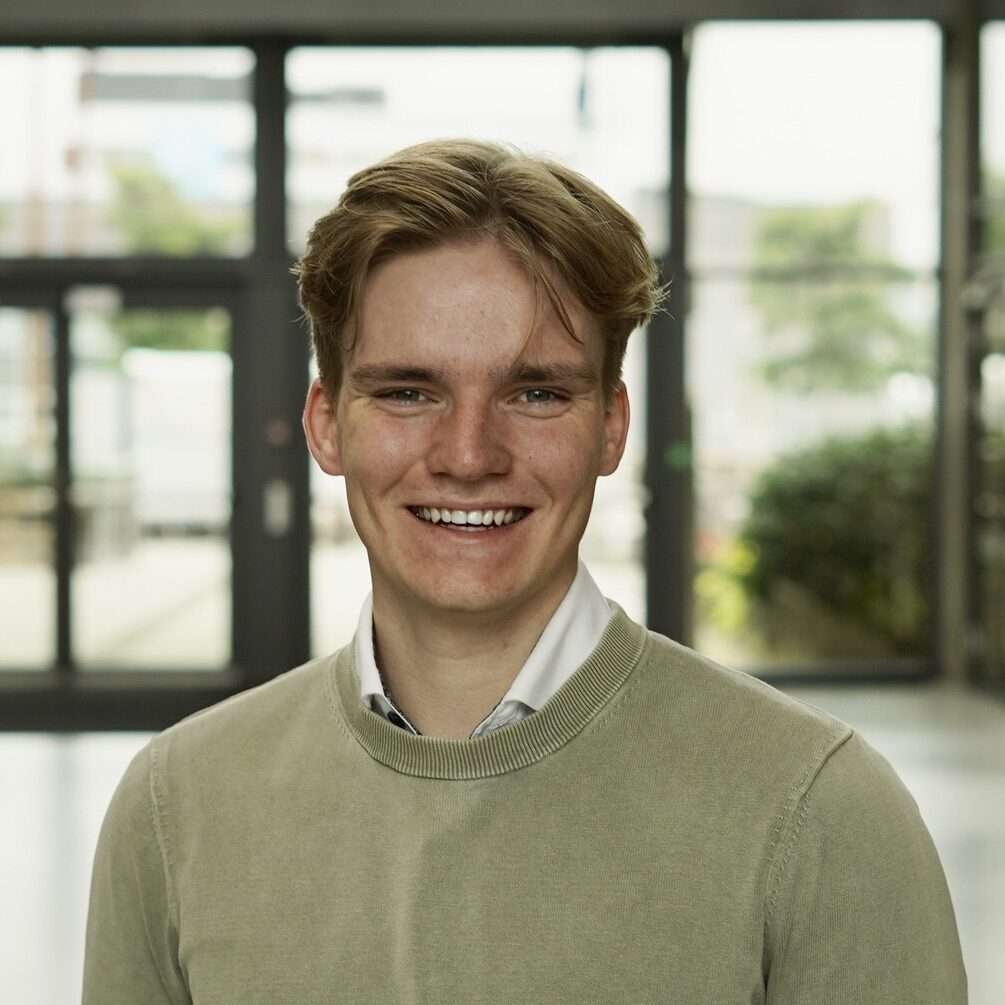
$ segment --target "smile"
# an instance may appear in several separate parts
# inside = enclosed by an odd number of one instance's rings
[[[421,521],[444,525],[452,529],[470,531],[486,531],[518,522],[526,517],[532,511],[523,507],[503,509],[465,510],[430,507],[410,506],[409,511]]]

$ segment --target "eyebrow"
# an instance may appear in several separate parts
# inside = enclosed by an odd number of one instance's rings
[[[539,383],[562,382],[593,384],[599,382],[599,374],[590,363],[572,363],[554,362],[536,365],[525,363],[520,363],[508,369],[505,373],[515,382]]]
[[[591,384],[597,383],[599,379],[596,369],[589,363],[556,362],[537,364],[521,362],[507,368],[491,368],[488,375],[495,379],[501,378],[516,383],[561,383],[565,382]],[[415,383],[442,383],[448,379],[449,372],[442,368],[413,366],[394,364],[363,364],[352,370],[348,378],[358,386],[370,386],[392,382]]]
[[[356,367],[350,373],[349,378],[355,385],[366,386],[392,382],[419,383],[432,383],[436,378],[436,373],[430,369],[390,364],[370,364]]]

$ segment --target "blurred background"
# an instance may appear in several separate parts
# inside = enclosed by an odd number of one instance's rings
[[[682,2],[665,11],[641,0],[452,5],[353,0],[327,12],[300,0],[276,10],[138,2],[128,20],[106,0],[86,20],[62,0],[38,10],[2,2],[0,9],[0,896],[0,973],[12,1005],[78,1001],[89,872],[100,820],[125,765],[150,735],[189,713],[348,643],[370,583],[366,555],[350,524],[342,481],[324,476],[307,454],[299,419],[314,364],[290,272],[313,221],[333,205],[352,172],[413,141],[459,135],[499,140],[561,160],[597,181],[637,217],[672,289],[668,312],[631,338],[624,368],[634,420],[621,469],[601,481],[581,554],[604,593],[649,626],[845,719],[888,757],[918,801],[949,876],[975,1005],[1005,1002],[1005,343],[1005,2],[904,2],[850,3]]]

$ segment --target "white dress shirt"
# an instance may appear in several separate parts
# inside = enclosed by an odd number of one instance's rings
[[[604,597],[584,564],[580,559],[576,577],[504,697],[473,731],[470,737],[476,737],[522,720],[540,708],[584,662],[599,642],[613,614],[613,609]],[[363,602],[354,641],[355,666],[360,680],[362,701],[375,712],[397,725],[414,733],[418,732],[385,693],[375,658],[373,638],[372,591]]]

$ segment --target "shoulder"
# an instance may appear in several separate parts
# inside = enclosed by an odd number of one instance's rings
[[[264,683],[247,689],[182,719],[153,737],[149,745],[154,782],[166,773],[193,781],[223,774],[231,777],[236,770],[254,771],[274,762],[279,750],[289,751],[291,745],[304,745],[331,723],[331,694],[330,671],[338,653],[315,659],[283,673]]]
[[[787,817],[766,885],[766,958],[770,960],[772,1000],[880,1001],[908,1005],[944,1005],[967,1002],[967,981],[952,901],[939,854],[913,797],[886,758],[855,732],[821,764]]]
[[[849,737],[825,759],[806,786],[789,829],[789,840],[794,843],[809,839],[827,843],[832,847],[843,844],[868,847],[870,856],[878,856],[889,850],[898,855],[906,854],[905,842],[914,845],[914,850],[928,849],[931,841],[914,797],[888,760],[858,733],[853,730]]]
[[[744,836],[744,851],[765,863],[773,858],[801,799],[826,762],[855,734],[850,725],[823,710],[793,697],[747,673],[728,668],[656,632],[641,629],[641,655],[611,712],[627,729],[632,742],[648,747],[645,757],[666,767],[661,774],[676,799],[692,799],[705,820],[731,819]]]
[[[829,945],[838,922],[885,939],[900,926],[905,944],[928,945],[933,962],[932,987],[949,988],[945,995],[889,997],[890,1002],[958,1001],[960,965],[952,908],[939,857],[913,795],[888,760],[847,723],[748,674],[726,668],[658,634],[649,631],[641,659],[646,694],[665,716],[667,734],[679,733],[672,746],[676,770],[692,777],[706,804],[743,822],[748,838],[760,830],[766,854],[765,907],[774,953],[792,965],[797,987],[816,947]],[[841,978],[825,959],[821,965],[821,991]],[[842,1000],[866,1000],[853,993]]]
[[[746,672],[726,667],[656,632],[649,630],[639,663],[651,688],[663,693],[672,703],[672,713],[685,719],[712,742],[731,741],[741,747],[764,746],[773,759],[789,754],[805,756],[810,770],[818,768],[831,753],[848,740],[854,731],[849,724],[810,703],[795,698]]]

